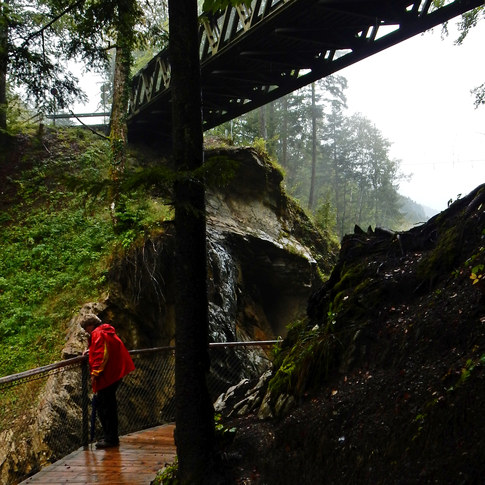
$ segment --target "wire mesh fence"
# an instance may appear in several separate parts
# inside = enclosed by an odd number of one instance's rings
[[[90,385],[87,357],[80,356],[71,359],[0,379],[0,484],[14,485],[44,466],[61,458],[80,447],[101,437],[101,426],[92,413],[92,393]],[[175,348],[169,347],[130,351],[136,370],[124,378],[117,392],[118,404],[119,430],[121,435],[175,421]],[[208,388],[214,402],[220,394],[244,378],[255,379],[269,368],[271,360],[271,348],[277,341],[244,342],[210,344],[211,371],[208,377]]]

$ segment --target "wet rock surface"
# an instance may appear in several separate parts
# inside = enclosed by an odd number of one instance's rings
[[[286,196],[281,185],[282,176],[274,166],[252,149],[235,148],[209,151],[206,158],[225,157],[235,164],[236,170],[234,177],[224,186],[207,192],[207,228],[210,336],[210,342],[272,339],[285,334],[288,323],[305,315],[308,297],[321,283],[321,274],[328,274],[336,261],[337,250],[313,225],[301,209]],[[166,345],[174,342],[174,276],[177,270],[173,263],[174,245],[173,228],[169,222],[160,238],[147,240],[144,246],[114,263],[109,276],[112,284],[104,315],[118,325],[131,347]]]

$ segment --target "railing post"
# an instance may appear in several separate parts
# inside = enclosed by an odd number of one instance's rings
[[[81,362],[82,378],[82,385],[81,383],[82,391],[82,444],[84,448],[87,448],[89,441],[89,411],[88,404],[89,400],[88,395],[88,382],[89,378],[88,363],[88,359],[86,358]]]

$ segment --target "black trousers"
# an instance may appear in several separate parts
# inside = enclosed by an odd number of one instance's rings
[[[96,399],[98,415],[101,423],[104,435],[104,440],[109,443],[116,443],[119,441],[118,434],[118,418],[117,405],[116,392],[121,381],[120,380],[97,392],[97,397]]]

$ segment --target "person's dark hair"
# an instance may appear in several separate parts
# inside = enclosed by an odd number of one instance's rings
[[[95,327],[99,326],[102,323],[99,317],[93,314],[89,314],[84,317],[84,318],[82,322],[80,324],[81,326],[85,331],[88,326],[92,325]]]

